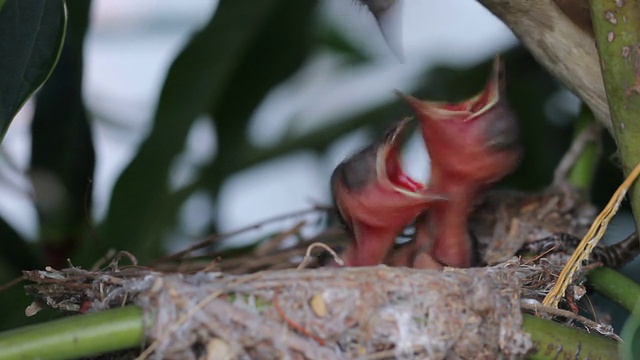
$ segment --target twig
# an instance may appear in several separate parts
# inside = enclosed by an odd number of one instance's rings
[[[311,256],[311,252],[315,247],[320,247],[324,249],[332,255],[335,262],[340,266],[344,266],[344,262],[331,247],[323,243],[315,242],[310,245],[307,248],[304,259],[302,261],[298,266],[297,269],[302,269],[306,268],[312,260]]]
[[[253,253],[257,257],[262,257],[272,253],[282,244],[282,242],[291,236],[299,233],[302,228],[308,223],[304,220],[297,223],[292,227],[278,234],[263,242],[257,246]]]
[[[344,235],[341,229],[334,227],[326,230],[321,233],[301,241],[292,247],[282,250],[270,255],[258,258],[252,253],[247,254],[240,256],[221,260],[219,264],[222,271],[231,272],[238,274],[244,274],[262,269],[270,269],[287,267],[295,268],[297,264],[288,260],[298,257],[304,257],[309,244],[316,242],[321,242],[330,247],[340,245],[340,241],[332,238]]]
[[[589,105],[597,119],[611,131],[612,128],[597,50],[594,39],[591,35],[583,31],[570,20],[554,2],[549,0],[541,1],[517,0],[479,0],[479,2],[506,24],[522,42],[537,60],[552,74],[565,84],[568,88]]]
[[[284,250],[274,254],[260,258],[254,258],[250,255],[239,258],[233,258],[228,260],[224,265],[221,263],[221,268],[226,272],[232,272],[236,274],[246,274],[261,270],[267,269],[274,264],[285,262],[290,262],[290,259],[298,254],[297,250]],[[291,263],[290,267],[293,267],[293,263]],[[250,261],[247,259],[253,259]]]
[[[231,232],[213,235],[179,252],[156,260],[155,263],[159,263],[179,259],[192,252],[206,247],[222,239],[238,235],[249,231],[256,230],[268,224],[276,222],[290,218],[317,212],[327,211],[329,207],[321,206],[315,206],[310,209],[301,210],[273,217]]]
[[[536,255],[535,257],[524,262],[523,265],[528,265],[533,263],[544,257],[548,254],[554,251],[558,248],[559,245],[554,245],[554,246],[540,254]]]
[[[559,303],[571,282],[573,277],[578,270],[582,262],[587,259],[604,234],[611,219],[616,213],[628,190],[637,177],[640,175],[640,164],[639,162],[629,175],[618,188],[613,195],[609,202],[595,220],[587,233],[583,238],[561,272],[556,283],[552,289],[543,300],[544,305],[553,307],[557,307]]]
[[[559,316],[578,321],[590,329],[594,330],[603,335],[609,336],[618,341],[623,341],[620,337],[614,333],[613,329],[610,325],[602,324],[596,322],[580,315],[575,314],[570,311],[544,305],[536,302],[532,304],[530,301],[521,301],[520,305],[522,309],[529,310],[536,313],[541,312],[555,316]]]
[[[23,274],[22,276],[16,278],[4,284],[0,285],[0,292],[4,291],[16,285],[25,280],[26,280],[26,278]]]
[[[588,143],[596,141],[599,137],[602,131],[602,126],[598,123],[593,123],[583,130],[573,141],[570,147],[566,152],[554,171],[553,186],[558,186],[566,182],[570,171],[585,150]]]
[[[386,350],[368,354],[355,358],[355,360],[374,360],[392,358],[396,358],[399,352],[395,349],[390,350]],[[413,355],[417,355],[421,353],[424,347],[417,345],[413,346],[413,347]]]

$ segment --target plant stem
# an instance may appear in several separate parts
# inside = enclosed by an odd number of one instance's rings
[[[142,310],[136,306],[128,306],[121,308],[90,314],[73,316],[48,322],[43,324],[28,326],[0,333],[0,359],[65,359],[83,357],[139,346],[144,341],[144,328]]]
[[[74,316],[37,325],[25,327],[0,333],[0,359],[62,359],[93,356],[104,353],[140,346],[144,340],[144,328],[142,310],[135,305],[91,314]],[[617,343],[605,337],[588,333],[528,314],[523,314],[523,330],[529,333],[536,349],[536,353],[530,354],[529,359],[543,359],[564,358],[570,354],[572,359],[602,358],[617,358]]]
[[[630,312],[634,311],[637,303],[640,298],[640,284],[639,284],[615,270],[603,267],[594,269],[588,272],[586,276],[589,284],[594,290],[619,304]]]
[[[599,145],[596,141],[588,143],[570,170],[568,177],[568,182],[584,194],[590,194],[596,168],[599,158]],[[579,116],[575,126],[574,137],[578,136],[584,131],[595,123],[595,118],[592,112],[584,102],[581,107]]]
[[[523,314],[523,330],[531,335],[534,346],[536,352],[529,355],[527,359],[534,360],[559,359],[618,359],[618,343],[613,340],[594,334],[590,334],[584,331],[566,326],[549,320],[544,319],[528,314]]]
[[[599,54],[603,77],[613,125],[613,132],[620,154],[625,175],[629,173],[640,160],[640,122],[638,118],[640,111],[640,2],[636,1],[604,0],[590,0],[591,16],[593,22],[596,42]],[[640,224],[640,187],[634,186],[631,193],[631,203],[634,214],[636,225]]]

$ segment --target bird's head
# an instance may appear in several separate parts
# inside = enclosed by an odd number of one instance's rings
[[[483,90],[478,94],[466,100],[456,103],[423,101],[411,96],[400,94],[408,103],[419,119],[423,137],[429,152],[433,172],[445,172],[450,179],[467,179],[483,185],[496,181],[515,169],[521,156],[521,149],[519,139],[519,129],[515,115],[509,106],[506,99],[504,79],[504,66],[500,59],[496,58],[493,64],[492,72]]]

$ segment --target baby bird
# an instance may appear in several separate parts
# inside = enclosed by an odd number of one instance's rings
[[[423,101],[410,96],[400,94],[415,112],[419,120],[423,138],[431,161],[431,176],[429,184],[430,191],[447,196],[448,201],[434,203],[421,225],[417,223],[417,251],[429,253],[436,261],[448,266],[459,267],[468,267],[472,265],[472,247],[468,232],[467,220],[474,205],[489,185],[499,180],[515,169],[521,157],[518,123],[505,98],[504,67],[501,59],[495,58],[492,73],[484,88],[479,94],[467,100],[457,103]]]
[[[406,118],[388,131],[381,142],[369,146],[338,165],[331,176],[331,187],[334,201],[341,219],[352,239],[343,258],[346,266],[368,266],[380,264],[392,248],[396,238],[406,225],[410,223],[423,211],[433,203],[443,201],[445,197],[433,191],[406,175],[401,168],[400,153],[402,133],[410,120]]]

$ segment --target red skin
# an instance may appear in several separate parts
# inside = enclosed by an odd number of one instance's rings
[[[385,140],[379,145],[369,147],[339,165],[332,176],[331,184],[336,205],[345,224],[352,234],[353,239],[343,257],[346,266],[368,266],[381,264],[392,248],[396,238],[406,225],[410,223],[433,202],[443,199],[403,173],[400,164],[398,135],[408,121],[404,121],[388,133]]]
[[[471,267],[471,242],[468,235],[467,218],[479,196],[489,185],[502,178],[516,167],[521,155],[516,121],[505,100],[503,92],[503,65],[497,60],[494,64],[494,71],[484,90],[478,96],[456,104],[427,102],[410,97],[404,97],[419,117],[423,137],[430,155],[432,172],[428,188],[408,177],[400,167],[398,138],[407,121],[402,122],[388,133],[380,144],[365,149],[339,165],[332,175],[331,184],[336,205],[340,215],[353,238],[344,256],[346,266],[360,266],[377,265],[386,260],[388,264],[438,269],[445,265],[457,267]],[[414,246],[406,246],[396,252],[391,252],[395,239],[402,229],[418,216]],[[446,202],[443,197],[435,194],[445,194]]]
[[[446,194],[448,201],[433,204],[428,216],[426,228],[417,228],[417,246],[421,251],[429,253],[437,262],[454,267],[471,267],[471,243],[468,233],[467,218],[474,205],[485,189],[515,169],[521,156],[521,149],[518,142],[518,130],[516,120],[505,100],[503,86],[503,67],[499,60],[495,60],[493,73],[483,91],[474,98],[455,104],[427,102],[405,95],[405,98],[416,114],[420,122],[422,134],[431,160],[431,178],[429,186],[436,193]]]

